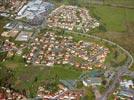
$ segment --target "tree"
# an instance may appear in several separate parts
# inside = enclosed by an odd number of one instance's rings
[[[102,83],[104,85],[106,85],[107,81],[105,80],[103,80]]]
[[[12,82],[13,84],[14,76],[12,71],[7,69],[6,67],[0,66],[0,86],[7,86],[7,87],[11,86]]]

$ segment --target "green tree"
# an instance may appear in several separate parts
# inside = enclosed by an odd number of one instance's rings
[[[12,71],[7,69],[6,67],[0,66],[0,86],[7,86],[7,87],[11,86],[14,80],[14,76]]]

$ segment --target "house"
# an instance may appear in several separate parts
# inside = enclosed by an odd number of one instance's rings
[[[20,32],[16,30],[12,30],[10,31],[4,31],[1,35],[1,36],[6,37],[14,37]]]
[[[15,22],[9,22],[11,23],[7,23],[4,27],[6,29],[10,29],[10,30],[15,28],[17,25],[17,23]]]
[[[130,88],[130,85],[133,89],[134,87],[134,85],[132,80],[127,80],[129,81],[126,80],[124,80],[120,82],[120,86],[127,88]]]
[[[90,30],[90,28],[94,28],[99,26],[99,24],[93,17],[92,19],[88,12],[88,10],[81,8],[80,8],[76,6],[69,6],[69,5],[67,6],[63,5],[61,6],[53,11],[52,11],[51,15],[50,13],[47,22],[48,20],[48,26],[51,27],[57,27],[65,29],[70,30],[70,31],[76,28],[77,29],[80,31],[80,30],[84,30],[86,32]]]

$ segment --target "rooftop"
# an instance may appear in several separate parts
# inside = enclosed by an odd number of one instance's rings
[[[16,18],[27,18],[27,20],[32,20],[37,16],[42,17],[44,17],[39,15],[44,15],[44,13],[48,13],[46,12],[53,8],[54,5],[48,2],[44,2],[43,0],[34,0],[30,1],[27,5],[23,6],[23,7],[18,13],[18,17]]]

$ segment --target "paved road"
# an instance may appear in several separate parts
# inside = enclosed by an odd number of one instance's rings
[[[129,72],[125,72],[124,75],[129,76],[134,78],[134,72],[132,71],[127,71]]]
[[[107,97],[113,92],[116,87],[116,86],[120,81],[121,75],[122,77],[124,73],[128,71],[127,67],[125,66],[121,66],[119,70],[117,72],[114,78],[113,77],[113,82],[104,93],[100,99],[98,100],[107,100]]]
[[[96,99],[97,100],[101,97],[101,93],[100,92],[96,86],[92,86],[93,91],[95,95]]]

